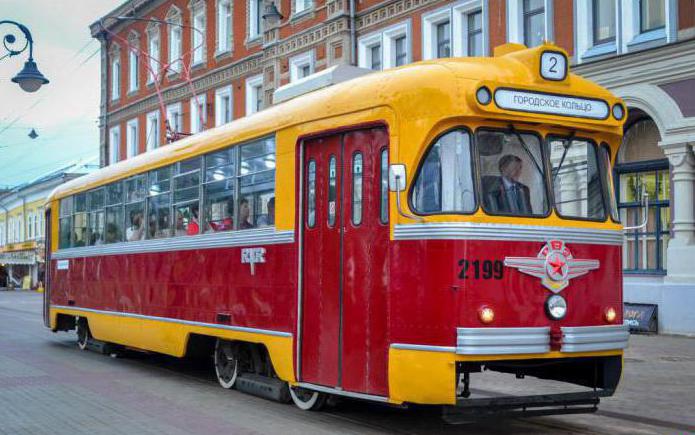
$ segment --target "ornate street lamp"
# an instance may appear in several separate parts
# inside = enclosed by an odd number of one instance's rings
[[[18,55],[29,48],[29,58],[25,63],[23,68],[16,76],[12,78],[12,82],[17,83],[25,92],[36,92],[42,85],[50,83],[38,69],[36,64],[33,59],[33,39],[29,30],[27,27],[14,21],[6,20],[2,20],[0,24],[10,24],[16,26],[23,33],[25,40],[25,45],[18,49],[14,45],[17,41],[16,35],[8,32],[3,38],[3,45],[7,52],[1,59]]]
[[[270,23],[275,23],[285,18],[280,13],[276,7],[275,2],[272,2],[268,4],[267,3],[265,12],[262,16],[262,18]]]

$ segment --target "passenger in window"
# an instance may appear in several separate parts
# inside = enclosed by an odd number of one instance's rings
[[[106,240],[106,243],[111,243],[119,241],[120,236],[119,235],[119,231],[117,225],[113,223],[108,223],[106,226],[105,236]]]
[[[243,198],[240,202],[239,209],[239,216],[240,222],[239,229],[246,229],[255,228],[254,224],[250,220],[250,207],[249,202],[247,198]]]
[[[127,228],[126,233],[126,237],[127,241],[135,241],[142,240],[145,234],[144,229],[143,214],[141,210],[131,210],[130,215],[130,219],[131,225]]]
[[[233,219],[234,201],[230,198],[227,202],[225,209],[226,209],[226,216],[221,219],[208,222],[211,230],[215,232],[224,231],[230,231],[233,227]]]
[[[519,181],[521,175],[523,171],[523,161],[517,156],[508,154],[501,157],[498,163],[498,166],[501,176],[497,177],[493,176],[489,176],[483,177],[483,189],[485,196],[485,205],[487,210],[494,213],[505,213],[519,215],[528,215],[532,214],[529,188]]]
[[[259,217],[258,222],[258,226],[273,226],[275,223],[274,218],[275,220],[275,197],[271,197],[267,204],[267,214]]]
[[[198,203],[191,206],[191,217],[188,223],[186,230],[186,234],[190,236],[191,235],[196,235],[200,233],[200,229],[198,221],[199,209]]]

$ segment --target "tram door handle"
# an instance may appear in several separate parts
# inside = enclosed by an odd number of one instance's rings
[[[640,225],[623,227],[623,231],[633,231],[640,230],[646,227],[648,223],[649,219],[649,195],[645,187],[642,192],[642,204],[644,211],[643,219]]]
[[[389,167],[389,190],[396,193],[396,201],[398,213],[403,217],[419,221],[423,221],[423,218],[404,212],[401,205],[401,192],[406,189],[406,167],[402,164],[391,164]]]

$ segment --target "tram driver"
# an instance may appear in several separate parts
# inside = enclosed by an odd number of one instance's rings
[[[519,180],[523,170],[523,163],[522,159],[515,155],[507,154],[500,158],[498,165],[500,176],[489,176],[483,177],[483,184],[484,198],[486,209],[494,213],[504,213],[518,215],[528,215],[532,214],[529,188]]]

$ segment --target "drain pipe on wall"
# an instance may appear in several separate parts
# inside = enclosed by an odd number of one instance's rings
[[[350,62],[352,66],[357,66],[356,57],[357,59],[356,52],[356,40],[355,17],[355,0],[349,0],[350,4],[350,42],[351,46],[350,53]]]

